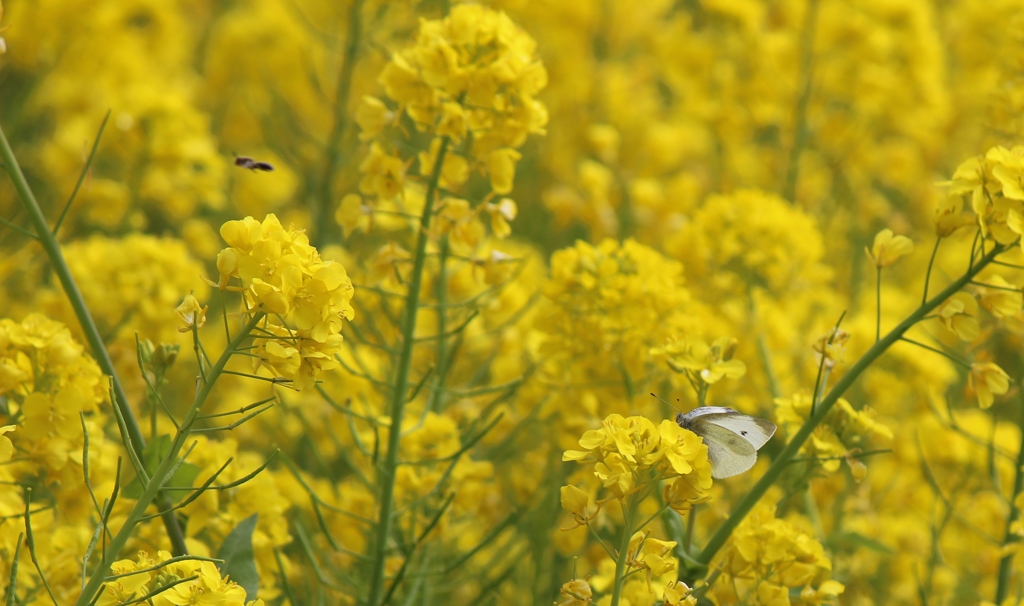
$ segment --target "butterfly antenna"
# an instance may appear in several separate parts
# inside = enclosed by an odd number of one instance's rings
[[[682,412],[682,411],[679,407],[672,404],[671,403],[652,392],[650,392],[650,395],[654,397],[663,403],[671,407],[676,409],[677,411]]]

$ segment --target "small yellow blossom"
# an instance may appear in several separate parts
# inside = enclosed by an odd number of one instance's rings
[[[667,583],[663,591],[663,601],[666,606],[696,606],[698,602],[695,596],[693,596],[693,590],[682,581],[673,580]]]
[[[681,339],[671,338],[665,346],[651,349],[651,354],[655,356],[666,356],[668,365],[677,373],[689,372],[696,379],[707,384],[713,384],[724,378],[741,378],[746,372],[746,366],[742,361],[731,359],[737,344],[735,339],[726,337],[719,338],[710,346],[702,340],[692,337],[685,337]]]
[[[501,148],[491,152],[488,158],[488,172],[490,176],[492,189],[495,193],[502,194],[509,194],[512,190],[512,184],[514,179],[516,162],[521,158],[521,154],[517,151],[511,148]]]
[[[936,234],[939,238],[944,238],[951,235],[961,228],[972,224],[974,220],[972,217],[963,213],[963,202],[960,196],[954,195],[949,195],[941,202],[936,210],[934,219]]]
[[[204,327],[206,320],[206,314],[209,308],[208,306],[200,307],[200,304],[193,294],[185,295],[183,302],[176,308],[176,312],[181,320],[182,325],[178,327],[179,332],[190,332],[193,328],[198,329]]]
[[[980,329],[977,317],[978,313],[978,303],[971,294],[963,291],[956,293],[938,307],[935,313],[948,329],[954,333],[961,339],[965,341],[972,341],[978,337]]]
[[[374,141],[371,145],[369,153],[359,166],[359,170],[362,175],[359,185],[360,192],[367,195],[374,195],[383,200],[390,200],[399,195],[403,190],[406,166],[402,159],[395,155],[386,153],[378,142]]]
[[[371,96],[364,95],[361,100],[356,110],[355,119],[361,130],[359,137],[361,141],[368,141],[374,139],[382,130],[388,124],[394,120],[394,113],[389,110],[381,100]]]
[[[16,430],[16,425],[8,425],[0,427],[0,463],[7,461],[11,458],[14,448],[11,439],[4,435],[5,434]]]
[[[350,193],[343,197],[341,202],[335,214],[335,220],[343,229],[345,235],[350,235],[357,230],[368,231],[371,216],[369,207],[363,204],[362,198],[357,194]]]
[[[487,213],[491,215],[491,227],[493,235],[500,239],[504,239],[511,234],[511,228],[509,223],[515,219],[518,213],[518,208],[515,202],[510,198],[505,197],[501,199],[496,203],[487,203],[484,208]]]
[[[993,404],[994,396],[1004,394],[1008,391],[1010,380],[1006,372],[994,363],[988,362],[972,363],[969,375],[969,387],[974,389],[981,409],[988,409]]]
[[[448,136],[454,144],[458,144],[466,135],[468,128],[466,112],[462,106],[456,103],[448,101],[442,105],[440,120],[436,131],[438,136]]]
[[[894,236],[892,230],[888,229],[884,229],[876,234],[872,248],[866,251],[869,257],[877,268],[883,268],[893,265],[899,258],[908,254],[913,251],[913,244],[911,240],[904,236]]]
[[[993,287],[989,288],[982,285],[978,286],[978,300],[981,306],[999,318],[1010,318],[1016,315],[1021,310],[1024,298],[1019,288],[1011,284],[998,275],[993,275],[984,279],[984,283]]]
[[[592,603],[593,592],[587,580],[581,579],[575,579],[562,585],[560,593],[566,599],[558,603],[562,606],[586,606]]]
[[[467,200],[456,198],[445,198],[441,202],[434,225],[435,232],[440,235],[444,234],[449,236],[449,241],[455,251],[474,252],[485,237],[485,228],[481,222],[477,211],[471,207]]]
[[[576,487],[571,485],[567,485],[560,488],[560,495],[561,505],[564,510],[572,514],[576,526],[571,527],[563,530],[570,530],[577,527],[587,525],[594,517],[600,509],[600,503],[593,513],[589,513],[590,499],[588,494]]]
[[[824,356],[824,366],[829,369],[833,368],[837,365],[843,363],[845,355],[845,346],[850,337],[848,332],[834,327],[817,339],[812,346],[816,356],[816,363],[821,365]]]

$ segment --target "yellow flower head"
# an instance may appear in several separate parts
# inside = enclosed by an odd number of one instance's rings
[[[816,363],[821,364],[824,357],[824,366],[830,369],[843,362],[845,354],[845,346],[850,337],[848,332],[834,327],[817,339],[812,346],[816,356]]]
[[[543,134],[548,110],[535,97],[547,83],[546,71],[536,56],[536,43],[505,14],[477,4],[459,4],[443,19],[421,20],[415,43],[393,54],[378,78],[386,94],[409,117],[419,130],[432,133],[438,143],[444,137],[456,146],[468,138],[472,141],[468,153],[488,172],[494,193],[505,194],[511,192],[519,148],[530,134]],[[367,140],[380,132],[382,123],[393,121],[382,102],[364,98],[359,119]],[[370,175],[380,174],[380,152],[371,147],[370,155],[364,163],[366,176],[360,189],[365,193],[388,191],[368,181]],[[468,164],[450,149],[451,158],[461,160],[459,167],[445,168],[448,187],[463,182],[468,176]],[[455,172],[462,178],[452,178]]]
[[[888,229],[884,229],[876,234],[872,248],[866,251],[869,257],[877,268],[883,268],[893,265],[899,258],[908,254],[913,251],[913,244],[911,240],[904,236],[894,236],[892,230]]]
[[[758,505],[734,531],[729,544],[719,555],[719,564],[726,578],[719,582],[718,587],[731,592],[734,581],[741,588],[756,589],[746,584],[748,579],[761,579],[766,588],[802,588],[817,581],[820,587],[826,582],[823,578],[830,572],[832,564],[820,542],[804,527],[790,521],[776,518],[774,505]],[[830,592],[840,591],[835,585],[829,585],[824,588]]]
[[[971,294],[961,291],[953,295],[936,309],[936,315],[951,332],[955,333],[961,340],[972,341],[978,337],[980,330],[978,319],[978,303]]]
[[[939,238],[944,238],[951,235],[961,228],[971,224],[975,221],[972,216],[963,214],[963,203],[960,196],[953,195],[949,195],[941,202],[936,210],[934,219],[936,234]]]
[[[993,275],[984,279],[984,283],[991,286],[979,285],[977,290],[978,294],[978,300],[981,306],[998,318],[1012,318],[1019,313],[1024,303],[1024,297],[1019,288],[1007,281],[999,275]]]
[[[586,606],[592,603],[593,591],[586,579],[575,579],[562,585],[560,592],[565,599],[558,604],[561,606]]]
[[[969,387],[973,389],[977,397],[980,408],[985,409],[990,408],[994,400],[994,395],[1004,394],[1008,391],[1010,379],[1006,372],[994,363],[989,362],[973,363],[968,377]]]
[[[189,294],[175,310],[181,320],[182,325],[178,327],[179,332],[189,332],[194,328],[201,328],[205,325],[208,306],[201,307],[194,295]]]
[[[605,419],[601,429],[586,431],[578,442],[584,450],[566,450],[562,460],[595,464],[594,474],[613,494],[614,498],[622,498],[644,484],[659,478],[685,478],[689,483],[690,489],[674,488],[672,503],[678,511],[688,507],[684,495],[689,503],[699,502],[711,485],[711,470],[706,447],[698,436],[666,419],[657,427],[645,417],[623,417],[613,413]]]
[[[560,499],[562,508],[573,516],[574,521],[576,525],[562,530],[569,530],[581,526],[587,525],[590,520],[592,520],[600,509],[600,503],[593,513],[589,512],[590,504],[590,498],[588,494],[573,485],[561,486],[560,493]]]
[[[265,366],[277,375],[293,381],[293,385],[298,388],[311,385],[319,371],[338,366],[334,355],[340,350],[342,322],[354,318],[354,310],[350,303],[355,291],[344,267],[336,262],[323,260],[302,231],[283,228],[275,215],[269,214],[262,223],[250,217],[225,223],[220,232],[229,246],[218,255],[218,268],[221,273],[219,286],[226,289],[232,280],[240,282],[247,310],[264,312],[274,317],[274,323],[265,319],[264,335],[256,340],[254,365]],[[280,325],[278,318],[283,318],[292,328]]]
[[[13,425],[8,425],[0,427],[0,463],[7,461],[11,458],[14,450],[12,440],[3,434],[5,434],[16,430],[17,426]]]
[[[677,373],[689,373],[697,380],[707,384],[713,384],[724,378],[741,378],[746,373],[746,366],[742,361],[731,359],[738,343],[735,339],[727,337],[719,338],[710,346],[700,339],[693,337],[685,337],[681,339],[670,337],[669,343],[663,347],[651,349],[651,354],[655,356],[666,356],[668,365]]]

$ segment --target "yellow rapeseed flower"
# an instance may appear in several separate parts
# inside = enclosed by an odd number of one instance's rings
[[[972,341],[977,338],[980,333],[980,327],[978,321],[978,303],[971,294],[961,291],[953,295],[936,309],[936,315],[946,327],[964,341]]]
[[[194,328],[201,328],[205,325],[206,319],[206,314],[209,308],[208,306],[201,306],[193,294],[188,294],[175,310],[181,320],[182,325],[178,327],[179,332],[189,332]]]
[[[980,408],[987,409],[993,404],[994,396],[1004,394],[1009,390],[1010,379],[1006,372],[994,363],[989,362],[973,363],[968,377],[970,386],[975,392]]]
[[[880,269],[893,265],[899,258],[908,254],[913,251],[913,242],[905,236],[894,236],[891,229],[886,228],[876,234],[872,248],[866,251],[873,264]]]
[[[1017,315],[1024,304],[1024,296],[1018,287],[1008,282],[999,275],[992,275],[984,278],[984,283],[993,286],[989,288],[979,285],[978,289],[978,300],[981,306],[999,318],[1011,318]]]

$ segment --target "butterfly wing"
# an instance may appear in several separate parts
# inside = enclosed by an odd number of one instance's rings
[[[707,424],[712,424],[729,430],[751,444],[755,450],[759,450],[773,435],[776,430],[776,425],[770,421],[762,418],[743,414],[733,411],[726,413],[718,413],[703,415],[702,421]]]
[[[712,478],[719,479],[734,476],[750,469],[756,461],[756,451],[752,444],[743,437],[718,424],[710,423],[706,418],[692,421],[691,430],[701,436],[708,448],[708,456],[712,469]]]

